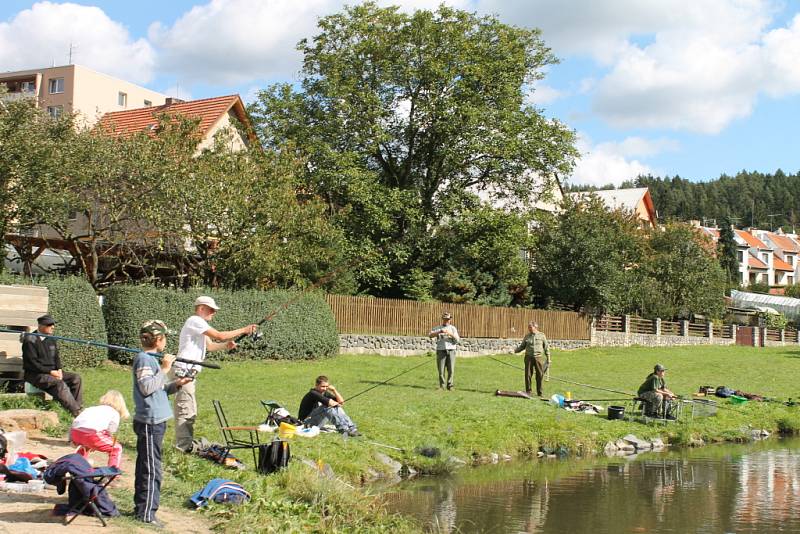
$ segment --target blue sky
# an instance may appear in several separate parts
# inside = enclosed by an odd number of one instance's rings
[[[447,0],[448,4],[485,14],[494,13],[507,23],[541,28],[545,40],[562,62],[552,67],[530,97],[548,116],[558,118],[578,133],[582,156],[569,182],[591,184],[619,183],[642,172],[704,180],[744,170],[800,172],[800,135],[796,126],[800,113],[800,1],[765,0]],[[300,59],[293,46],[300,39],[314,34],[316,18],[342,9],[342,0],[89,1],[82,3],[0,1],[0,71],[67,63],[70,42],[76,47],[73,61],[181,98],[199,98],[237,92],[250,101],[257,90],[277,81],[295,81]],[[407,10],[435,8],[441,0],[399,0],[392,2]]]

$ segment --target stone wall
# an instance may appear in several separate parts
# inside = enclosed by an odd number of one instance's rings
[[[350,354],[375,354],[399,356],[417,355],[435,351],[435,340],[425,337],[364,335],[347,334],[339,334],[340,352]],[[512,352],[520,342],[520,339],[468,338],[462,338],[458,348],[458,355],[463,356],[487,355]],[[553,348],[568,350],[592,346],[590,340],[552,340],[549,345]]]
[[[676,346],[685,345],[733,345],[736,339],[715,338],[688,336],[642,334],[623,332],[593,331],[592,346],[627,346],[636,345],[648,347]]]

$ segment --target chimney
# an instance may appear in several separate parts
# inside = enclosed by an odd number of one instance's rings
[[[169,106],[173,104],[184,103],[184,100],[180,99],[176,97],[167,97],[165,101],[165,106]]]

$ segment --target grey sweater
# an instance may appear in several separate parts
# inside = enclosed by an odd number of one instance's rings
[[[132,368],[133,376],[133,395],[135,407],[134,421],[150,424],[157,424],[168,420],[173,417],[171,405],[167,396],[176,392],[178,388],[174,382],[168,382],[166,377],[154,355],[147,352],[139,352],[134,359]]]

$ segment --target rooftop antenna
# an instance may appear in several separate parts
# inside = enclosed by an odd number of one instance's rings
[[[72,42],[70,42],[69,47],[68,64],[72,66],[72,63],[73,51],[77,49],[77,45],[76,47]]]

